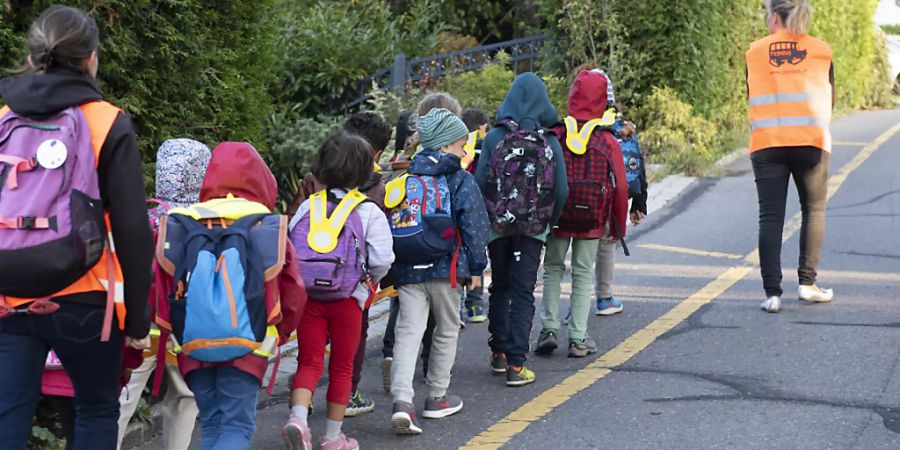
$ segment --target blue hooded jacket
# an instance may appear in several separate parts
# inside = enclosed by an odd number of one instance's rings
[[[559,122],[557,111],[551,103],[543,81],[535,73],[528,72],[520,75],[514,80],[496,115],[497,122],[509,119],[517,123],[522,129],[535,130],[542,128],[549,129]],[[555,195],[556,199],[552,222],[544,233],[533,237],[544,242],[551,227],[558,221],[568,196],[568,188],[566,170],[562,150],[557,137],[552,133],[548,133],[548,140],[553,150],[556,167]],[[483,140],[481,156],[478,161],[475,176],[479,187],[484,191],[492,152],[509,132],[505,127],[499,126],[490,131]],[[490,229],[490,241],[504,236]]]
[[[487,265],[486,247],[490,225],[482,195],[472,175],[461,168],[460,160],[457,156],[432,149],[425,149],[414,157],[408,170],[411,174],[436,176],[445,175],[451,194],[452,214],[459,229],[462,242],[457,264],[457,276],[460,284],[473,276],[480,276]],[[395,262],[391,270],[391,275],[396,287],[439,279],[450,279],[452,255],[448,254],[427,268],[415,269],[412,265]]]

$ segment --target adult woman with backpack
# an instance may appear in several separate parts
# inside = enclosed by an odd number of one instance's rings
[[[40,389],[41,375],[49,348],[53,348],[74,383],[76,396],[75,449],[114,449],[116,445],[123,344],[143,349],[149,329],[145,308],[151,277],[152,235],[146,219],[144,187],[140,156],[130,119],[123,111],[104,101],[95,81],[98,67],[99,30],[95,21],[81,10],[56,5],[43,12],[32,25],[27,36],[27,59],[17,75],[0,81],[0,95],[7,106],[0,110],[0,319],[0,358],[17,363],[0,365],[0,441],[6,449],[22,449],[26,446]]]
[[[798,297],[802,301],[813,303],[828,302],[833,299],[833,290],[816,287],[817,266],[824,235],[828,173],[831,145],[830,125],[834,94],[834,76],[831,49],[827,43],[806,34],[812,20],[812,8],[806,0],[768,0],[767,5],[767,23],[770,35],[753,43],[746,54],[747,72],[748,111],[751,133],[749,146],[759,200],[759,246],[762,277],[767,299],[761,305],[763,310],[772,313],[780,312],[782,289],[781,247],[789,178],[794,177],[801,205],[802,221],[800,236],[799,281]]]

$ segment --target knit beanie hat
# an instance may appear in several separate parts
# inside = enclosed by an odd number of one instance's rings
[[[606,77],[607,81],[607,103],[608,107],[612,107],[616,105],[612,81],[607,73],[605,73],[602,69],[596,68],[591,71],[597,73],[598,73]]]
[[[468,135],[468,129],[462,120],[447,109],[441,108],[435,108],[428,112],[425,116],[418,119],[417,128],[422,148],[439,149],[452,143]]]

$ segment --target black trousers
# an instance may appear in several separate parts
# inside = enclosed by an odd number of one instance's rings
[[[827,192],[828,169],[830,154],[814,147],[787,147],[766,149],[754,152],[751,156],[759,202],[759,246],[761,270],[766,296],[781,296],[783,292],[781,287],[782,277],[781,257],[782,239],[789,179],[793,177],[799,196],[802,214],[802,224],[800,232],[800,251],[798,274],[801,285],[815,285],[825,226],[825,211]]]
[[[527,358],[535,308],[534,292],[544,243],[536,239],[528,237],[502,237],[491,242],[488,247],[492,270],[492,283],[489,289],[489,318],[490,346],[493,352],[506,354],[509,365],[522,366]]]

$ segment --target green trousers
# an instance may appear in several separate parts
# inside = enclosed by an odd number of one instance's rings
[[[599,239],[576,239],[555,237],[551,235],[548,238],[545,252],[542,309],[542,330],[546,330],[558,332],[560,328],[560,314],[559,307],[562,281],[566,270],[565,259],[571,243],[572,251],[572,283],[570,307],[571,316],[568,327],[568,341],[579,341],[587,337],[587,323],[591,308],[593,289],[594,265],[598,251]]]

